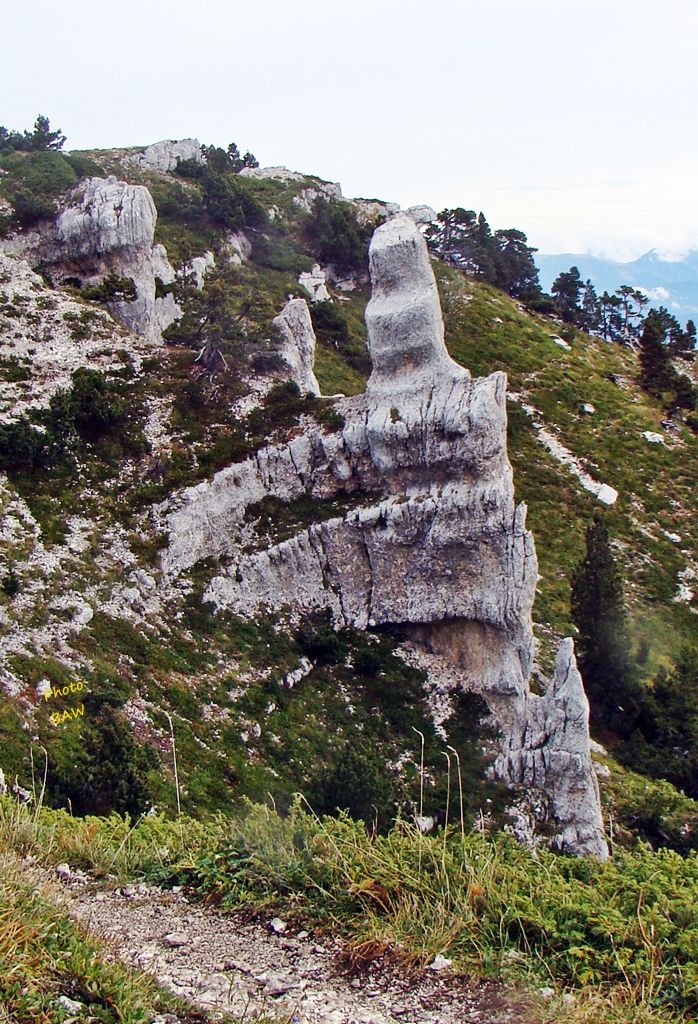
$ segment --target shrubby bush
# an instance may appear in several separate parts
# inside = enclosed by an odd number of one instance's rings
[[[78,181],[78,175],[64,155],[54,151],[25,152],[13,152],[0,158],[0,167],[5,173],[2,178],[3,189],[14,209],[11,221],[14,226],[26,229],[43,219],[50,219],[55,215],[56,199]]]
[[[75,154],[64,154],[64,158],[77,174],[79,178],[104,176],[106,172],[102,166],[91,158],[76,152]]]
[[[349,341],[349,330],[347,322],[340,308],[330,300],[312,303],[310,309],[312,323],[316,336],[321,340],[339,349]]]
[[[317,259],[325,265],[332,265],[339,274],[366,274],[368,267],[368,248],[373,226],[360,226],[350,204],[336,200],[330,201],[320,198],[315,201],[312,214],[307,226],[307,232]]]
[[[69,806],[76,815],[93,814],[127,813],[136,816],[147,810],[150,802],[148,774],[157,764],[157,758],[152,748],[140,745],[134,737],[131,726],[121,712],[107,701],[80,720],[79,740],[68,727],[64,727],[52,740],[48,746],[51,802],[59,806]]]
[[[137,297],[137,291],[133,278],[120,276],[115,273],[108,273],[105,278],[96,284],[83,287],[82,292],[83,296],[89,300],[106,303],[114,302],[134,301]]]
[[[210,219],[228,230],[235,230],[245,227],[260,227],[266,224],[268,218],[264,209],[238,179],[233,176],[213,173],[207,170],[203,178],[202,200]]]
[[[12,472],[45,468],[70,467],[83,442],[97,440],[122,428],[126,422],[129,406],[118,382],[109,380],[97,371],[86,368],[80,368],[72,374],[71,388],[60,390],[53,395],[47,408],[36,413],[34,422],[26,414],[11,422],[0,424],[0,469]]]

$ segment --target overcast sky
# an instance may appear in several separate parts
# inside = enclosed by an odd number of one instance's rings
[[[251,149],[263,165],[281,164],[341,182],[345,195],[383,198],[407,205],[424,201],[437,209],[459,205],[484,211],[493,227],[519,226],[543,252],[594,251],[629,259],[652,247],[674,254],[698,244],[698,0],[327,0],[323,3],[264,0],[121,0],[117,5],[73,0],[4,0],[0,124],[17,129],[29,128],[40,111],[67,134],[69,149],[145,144],[165,138],[197,137],[203,142]]]

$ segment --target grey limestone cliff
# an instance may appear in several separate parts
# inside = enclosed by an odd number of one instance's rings
[[[537,578],[537,562],[524,506],[515,504],[512,471],[506,452],[506,379],[500,372],[478,381],[448,356],[436,285],[423,238],[411,217],[400,213],[375,231],[370,251],[372,297],[366,316],[373,369],[365,394],[336,403],[346,422],[341,432],[328,433],[311,424],[288,444],[272,447],[185,492],[159,510],[160,523],[170,535],[162,566],[173,575],[205,556],[226,556],[225,565],[208,587],[205,598],[242,616],[289,606],[301,613],[329,607],[336,624],[364,628],[385,624],[399,624],[410,638],[415,658],[444,685],[476,691],[486,700],[500,736],[495,772],[521,792],[522,815],[563,851],[607,855],[597,789],[589,751],[588,708],[570,641],[562,641],[555,674],[539,697],[529,687],[534,648],[531,614]],[[363,505],[344,515],[313,524],[286,542],[241,554],[246,508],[269,494],[286,501],[309,495],[320,499],[342,494],[367,496]]]

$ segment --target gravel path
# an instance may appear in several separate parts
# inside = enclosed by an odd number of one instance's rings
[[[228,1011],[251,1023],[262,1015],[295,1024],[515,1024],[534,1024],[535,1014],[521,997],[492,983],[473,987],[446,970],[407,971],[385,957],[360,970],[349,970],[341,941],[319,939],[276,920],[268,924],[251,923],[239,915],[225,915],[189,901],[183,894],[143,885],[126,886],[111,892],[95,891],[91,885],[72,883],[64,887],[72,912],[90,931],[108,940],[118,958],[150,973],[173,992],[210,1011]],[[171,1024],[166,1016],[156,1024]]]

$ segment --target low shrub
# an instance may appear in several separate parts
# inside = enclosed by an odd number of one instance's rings
[[[109,273],[100,281],[96,284],[83,287],[82,292],[83,296],[89,300],[106,303],[111,302],[123,302],[134,301],[137,297],[137,292],[134,280],[130,277],[120,276],[114,273]]]

